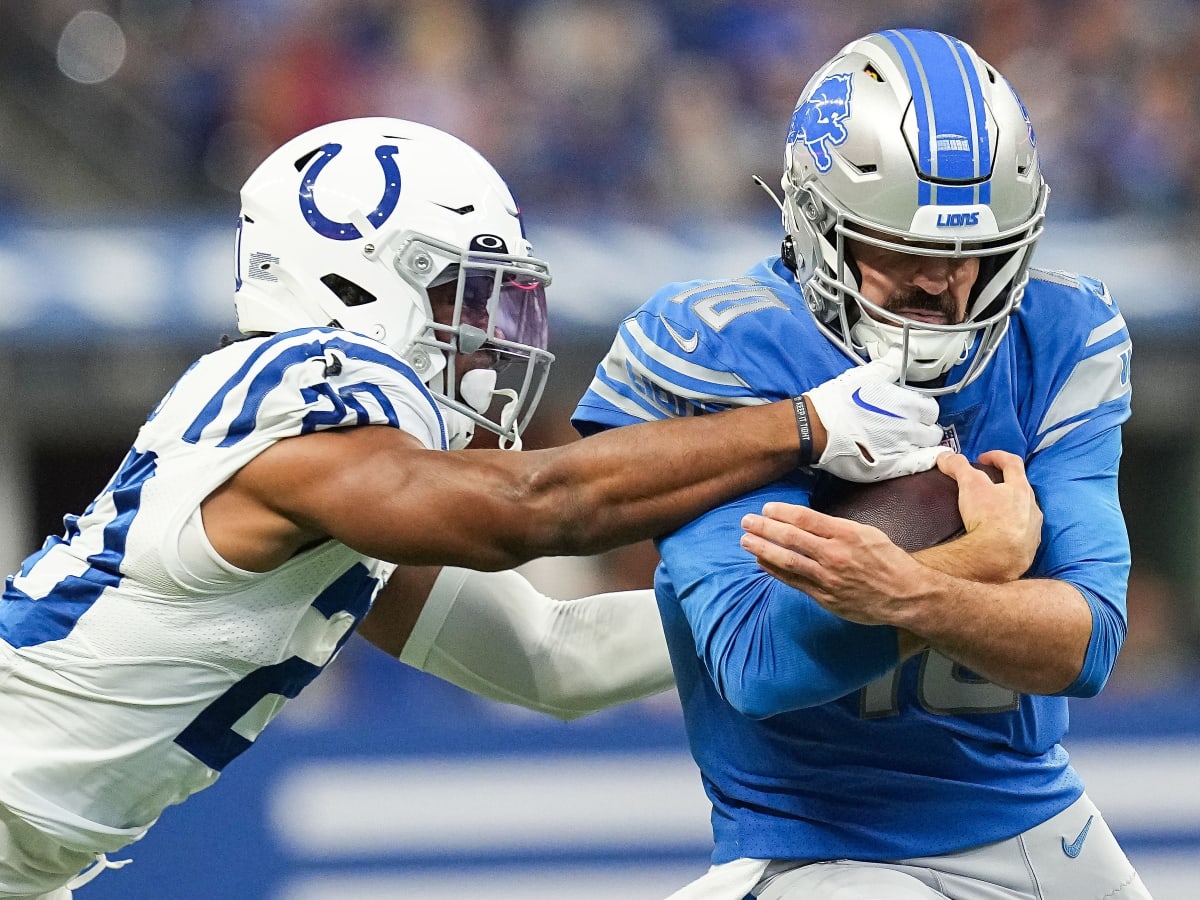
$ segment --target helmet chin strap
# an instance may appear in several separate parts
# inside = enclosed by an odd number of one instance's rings
[[[441,405],[440,409],[447,431],[449,449],[458,450],[467,448],[473,439],[475,428],[475,422],[470,417]]]
[[[459,393],[463,400],[480,414],[484,414],[495,397],[507,398],[508,402],[501,410],[499,424],[502,431],[513,432],[514,436],[511,440],[502,435],[499,440],[500,449],[522,450],[522,442],[520,434],[513,429],[518,409],[518,396],[516,391],[511,389],[496,390],[497,372],[492,369],[475,369],[464,373],[460,381]]]
[[[911,328],[907,329],[874,320],[865,315],[850,329],[853,341],[866,349],[872,361],[889,353],[906,350],[903,361],[904,382],[911,384],[930,381],[943,375],[966,358],[974,339],[973,332],[937,332]]]

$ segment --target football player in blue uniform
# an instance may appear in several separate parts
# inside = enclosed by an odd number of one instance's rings
[[[122,465],[88,508],[9,577],[0,610],[0,899],[58,900],[112,863],[104,856],[141,837],[165,808],[212,784],[290,699],[319,674],[374,605],[368,636],[403,659],[478,692],[566,718],[667,687],[672,677],[651,592],[556,604],[504,569],[536,556],[589,553],[664,532],[713,505],[795,468],[799,441],[794,400],[689,422],[660,423],[550,450],[441,452],[466,446],[477,424],[517,447],[548,370],[545,263],[532,256],[517,205],[498,173],[471,148],[441,131],[401,120],[372,118],[333,123],[298,136],[273,153],[245,183],[238,235],[236,309],[245,337],[195,361],[146,421]],[[911,470],[931,465],[936,426],[905,389],[882,382],[867,386],[905,425],[884,431],[850,417],[846,433]]]
[[[1125,634],[1129,548],[1116,488],[1122,426],[1130,411],[1130,339],[1120,311],[1103,284],[1085,276],[1029,268],[1043,225],[1048,193],[1027,111],[1006,80],[967,45],[947,34],[895,29],[855,40],[815,74],[799,98],[786,141],[782,251],[737,278],[668,285],[626,319],[573,418],[584,434],[638,422],[695,414],[804,393],[819,428],[836,425],[845,407],[826,403],[831,377],[899,357],[902,384],[936,402],[947,451],[936,464],[958,480],[967,535],[910,557],[875,529],[816,513],[830,479],[821,469],[800,472],[713,510],[660,540],[657,591],[692,750],[712,805],[713,868],[677,898],[1033,900],[1149,896],[1070,764],[1060,741],[1067,728],[1067,698],[1093,696],[1105,683]],[[994,486],[967,459],[996,464],[1005,482]],[[743,552],[727,539],[745,527]],[[1005,504],[1008,522],[988,511]]]

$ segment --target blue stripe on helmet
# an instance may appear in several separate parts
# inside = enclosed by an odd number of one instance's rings
[[[951,48],[963,74],[968,92],[969,113],[973,121],[975,141],[974,177],[985,179],[978,186],[979,196],[975,202],[990,203],[991,181],[991,152],[989,135],[987,129],[986,108],[981,84],[966,47],[962,42],[950,36],[942,35]]]
[[[983,191],[948,188],[927,180],[969,181],[987,178],[990,155],[982,90],[977,74],[961,42],[936,32],[904,29],[885,32],[881,34],[896,49],[911,86],[917,126],[917,165],[921,178],[918,200],[920,204],[958,204],[987,202],[991,192],[985,182]]]

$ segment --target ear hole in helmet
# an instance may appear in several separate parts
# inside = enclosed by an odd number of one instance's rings
[[[869,63],[865,65],[863,72],[877,82],[884,82],[884,78],[872,64]]]
[[[354,307],[363,305],[376,301],[376,296],[360,286],[336,273],[330,273],[320,279],[339,299],[346,307]]]

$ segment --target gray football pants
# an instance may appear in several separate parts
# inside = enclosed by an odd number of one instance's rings
[[[956,853],[884,863],[842,860],[808,863],[788,861],[739,860],[712,868],[708,874],[674,894],[670,900],[742,900],[748,895],[759,900],[1101,900],[1118,897],[1122,900],[1153,900],[1093,803],[1084,795],[1064,811],[1016,837]]]

